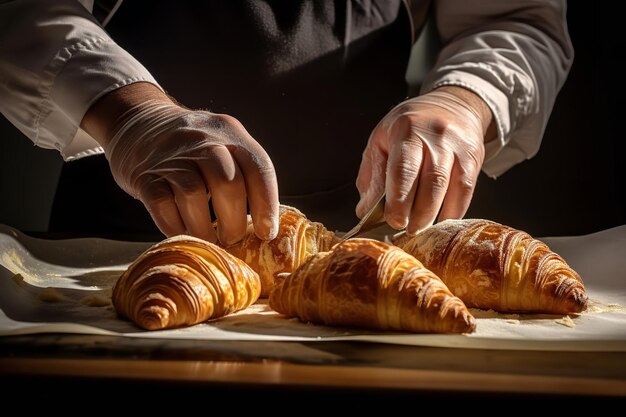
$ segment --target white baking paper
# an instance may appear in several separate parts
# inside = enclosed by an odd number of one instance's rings
[[[411,345],[492,349],[594,351],[626,351],[626,225],[584,236],[547,238],[541,239],[563,257],[583,277],[591,305],[585,313],[575,316],[498,314],[490,311],[472,310],[477,320],[477,332],[467,335],[404,334],[329,327],[302,323],[294,319],[286,319],[269,309],[263,301],[228,317],[182,329],[146,332],[117,317],[110,303],[111,288],[118,276],[150,243],[136,243],[96,239],[46,240],[29,237],[0,224],[0,336],[41,333],[76,333],[148,338],[219,340],[298,341],[333,341],[344,340]]]

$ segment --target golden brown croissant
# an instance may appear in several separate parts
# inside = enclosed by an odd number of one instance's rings
[[[167,239],[151,247],[136,259],[121,276],[114,286],[112,297],[113,305],[120,316],[128,318],[144,329],[153,330],[193,325],[213,318],[217,318],[247,307],[258,299],[261,287],[258,275],[247,265],[218,246],[197,238],[182,235]]]
[[[329,231],[320,223],[309,221],[306,216],[296,209],[288,206],[280,206],[279,229],[277,237],[270,241],[263,241],[255,235],[251,222],[243,240],[236,244],[226,248],[228,252],[243,260],[255,271],[259,274],[261,281],[261,297],[267,297],[274,283],[275,277],[277,273],[291,272],[301,264],[310,256],[316,253],[329,250],[338,240],[335,234]]]
[[[576,313],[586,309],[587,298],[581,278],[560,256],[550,250],[547,245],[524,232],[491,221],[479,219],[445,220],[422,231],[413,237],[401,233],[393,242],[418,259],[428,268],[441,277],[453,293],[464,301],[467,306],[506,312],[538,312],[560,314]]]
[[[453,295],[439,278],[412,256],[390,244],[369,239],[352,238],[336,245],[331,251],[315,254],[292,273],[278,281],[271,293],[269,303],[271,308],[290,317],[297,317],[303,321],[328,324],[416,332],[460,333],[471,332],[475,329],[475,321],[461,300]]]

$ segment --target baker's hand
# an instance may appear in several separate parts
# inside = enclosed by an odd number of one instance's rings
[[[403,102],[386,115],[373,131],[364,152],[357,180],[357,187],[362,197],[356,209],[358,217],[362,217],[384,191],[386,195],[385,215],[388,224],[397,229],[406,228],[410,235],[432,224],[439,213],[439,220],[463,217],[469,206],[484,157],[484,138],[495,137],[491,111],[478,95],[459,87],[442,87],[429,93]]]
[[[225,245],[237,242],[244,236],[247,226],[247,201],[257,237],[270,240],[276,236],[278,228],[278,194],[276,177],[272,162],[264,150],[235,118],[227,115],[187,109],[176,104],[151,84],[141,83],[120,94],[125,97],[106,97],[91,109],[82,124],[91,131],[92,136],[99,136],[116,182],[124,191],[143,202],[159,229],[167,236],[186,233],[215,243],[217,237]],[[217,236],[211,224],[208,199],[211,199],[217,220]],[[107,98],[110,106],[125,109],[124,113],[107,111]]]

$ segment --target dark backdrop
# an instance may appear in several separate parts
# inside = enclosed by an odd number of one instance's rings
[[[624,25],[618,21],[618,15],[606,2],[588,2],[570,1],[568,5],[568,23],[575,50],[575,60],[567,81],[557,100],[539,152],[535,157],[518,165],[494,181],[482,175],[468,216],[484,217],[522,228],[535,235],[553,235],[584,234],[626,223],[626,172],[625,95],[622,54],[626,51],[626,38],[622,33]]]
[[[624,203],[626,191],[626,136],[623,132],[626,119],[623,114],[625,93],[621,54],[626,51],[626,37],[620,34],[622,23],[617,20],[618,13],[602,2],[570,2],[568,13],[569,26],[576,53],[575,61],[567,82],[558,98],[538,155],[512,169],[495,181],[482,174],[468,216],[492,219],[527,231],[536,236],[586,234],[626,223],[626,207]],[[57,152],[37,148],[3,118],[0,118],[0,222],[28,232],[43,232],[47,230],[50,210],[62,161]]]

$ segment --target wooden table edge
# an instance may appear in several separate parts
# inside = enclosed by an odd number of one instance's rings
[[[7,358],[0,358],[0,375],[63,377],[78,377],[95,379],[112,378],[174,382],[248,384],[271,386],[290,386],[336,388],[391,389],[422,391],[435,391],[528,394],[603,396],[626,396],[626,380],[559,376],[466,372],[435,370],[400,369],[364,366],[308,365],[288,363],[279,361],[249,362],[225,361],[183,361],[159,360]]]

